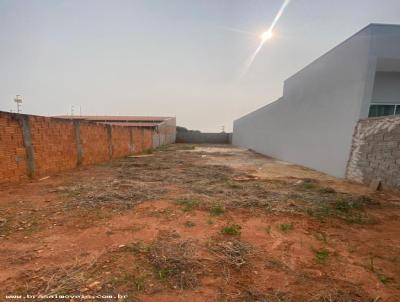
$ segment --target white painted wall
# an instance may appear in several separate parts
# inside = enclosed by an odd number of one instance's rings
[[[285,81],[284,86],[283,97],[276,102],[272,103],[234,121],[233,144],[238,146],[250,148],[256,151],[276,158],[306,166],[339,177],[344,177],[350,152],[353,132],[357,122],[363,114],[367,114],[373,90],[373,84],[377,62],[377,54],[389,57],[395,55],[395,42],[392,47],[382,49],[375,45],[372,52],[371,47],[373,42],[384,43],[387,39],[371,39],[373,33],[377,33],[375,26],[381,27],[381,25],[370,25],[342,43]],[[395,31],[399,33],[400,27],[396,27]]]
[[[400,104],[400,72],[385,72],[379,71],[381,72],[376,72],[375,76],[374,87],[371,101],[374,103],[382,103],[389,104],[391,103],[396,104]]]
[[[368,117],[369,108],[371,101],[374,102],[374,79],[376,75],[375,72],[400,72],[400,25],[373,24],[368,27],[371,34],[371,39],[369,53],[369,74],[366,87],[366,92],[364,96],[360,112],[360,118],[364,118]]]

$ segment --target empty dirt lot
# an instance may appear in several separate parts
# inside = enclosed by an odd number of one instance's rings
[[[93,296],[95,301],[117,301],[110,296],[120,295],[119,301],[328,301],[400,301],[400,194],[391,192],[372,192],[367,187],[338,180],[305,168],[281,162],[244,150],[218,146],[171,145],[142,157],[130,157],[104,164],[58,174],[42,180],[6,186],[0,188],[0,301],[8,301],[5,295],[72,295]],[[63,301],[81,301],[72,297]]]

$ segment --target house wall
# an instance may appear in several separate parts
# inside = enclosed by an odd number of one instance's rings
[[[400,104],[400,72],[382,72],[377,71],[375,75],[374,87],[371,101],[374,103],[396,104]]]
[[[369,31],[371,35],[371,39],[369,47],[368,72],[366,76],[367,78],[367,84],[362,104],[360,108],[360,119],[368,118],[369,108],[371,101],[375,102],[373,94],[375,73],[384,72],[400,72],[400,25],[372,24],[374,25],[369,26]]]
[[[367,87],[373,78],[375,70],[371,71],[375,67],[370,65],[369,47],[371,42],[370,28],[366,28],[342,43],[285,81],[282,98],[239,119],[234,121],[233,140],[234,145],[248,148],[287,161],[299,164],[339,177],[344,177],[349,154],[350,154],[353,130],[360,117],[360,107],[368,91]]]
[[[381,181],[383,185],[395,188],[400,190],[400,116],[393,117],[373,118],[360,120],[354,132],[352,150],[348,164],[346,177],[351,180],[367,184],[377,180]]]
[[[65,119],[0,112],[0,183],[14,182],[33,177],[40,177],[82,165],[87,165],[107,161],[114,158],[123,157],[133,153],[137,153],[153,148],[153,132],[151,128],[115,126],[86,121],[77,121]]]

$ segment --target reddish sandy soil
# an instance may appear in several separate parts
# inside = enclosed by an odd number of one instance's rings
[[[229,147],[174,145],[157,151],[147,157],[132,157],[53,175],[45,179],[0,187],[0,301],[23,301],[22,297],[8,300],[7,295],[58,295],[58,299],[34,298],[28,301],[81,301],[82,296],[92,296],[95,301],[359,301],[400,301],[400,193],[387,191],[373,192],[367,187],[339,180],[306,168],[279,161],[244,150]],[[62,299],[62,295],[77,296]]]

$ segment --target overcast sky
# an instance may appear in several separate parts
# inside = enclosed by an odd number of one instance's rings
[[[276,99],[282,94],[282,81],[334,46],[370,23],[400,23],[400,0],[292,0],[275,27],[274,37],[265,44],[247,73],[243,74],[246,61],[259,44],[259,35],[268,28],[284,0],[131,0],[127,1],[75,0],[0,0],[0,110],[15,110],[13,99],[16,94],[23,95],[23,112],[42,115],[69,114],[73,105],[81,107],[84,115],[159,115],[176,116],[178,125],[205,131],[220,131],[222,126],[231,131],[233,120]]]

